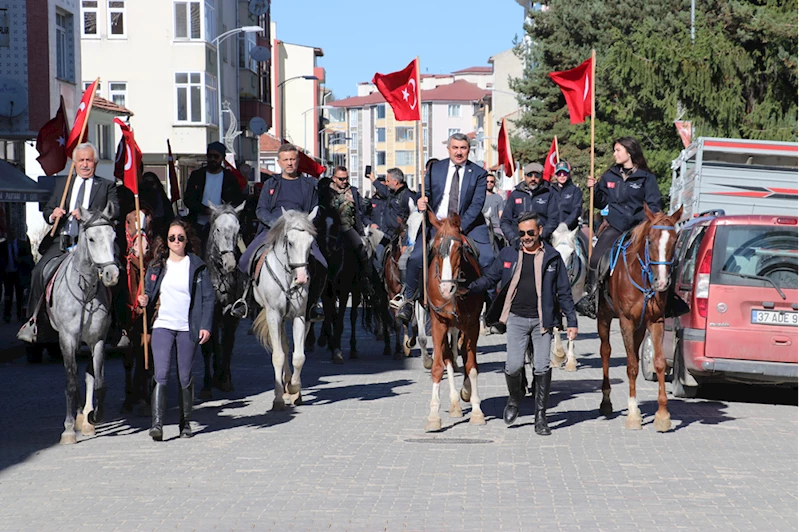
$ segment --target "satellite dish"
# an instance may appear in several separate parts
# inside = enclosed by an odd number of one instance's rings
[[[255,16],[259,16],[263,15],[267,13],[269,9],[269,0],[249,0],[248,10],[251,14]]]
[[[27,92],[21,84],[12,78],[6,77],[0,77],[0,116],[9,118],[17,116],[24,112],[28,106],[28,99]]]
[[[271,57],[271,51],[269,48],[262,46],[254,46],[249,52],[251,59],[257,62],[268,62]]]
[[[257,116],[252,118],[249,122],[248,127],[251,132],[256,135],[260,135],[264,134],[267,130],[267,126],[266,121],[262,118]]]

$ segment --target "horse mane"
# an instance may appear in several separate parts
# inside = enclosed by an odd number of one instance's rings
[[[439,234],[443,237],[450,237],[459,238],[462,234],[460,226],[461,221],[459,215],[453,213],[453,215],[443,220],[436,234],[437,238]]]
[[[216,219],[225,214],[230,214],[238,219],[238,214],[235,209],[234,205],[228,203],[224,203],[221,205],[215,206],[215,208],[211,209],[212,211],[210,222],[212,225]]]
[[[633,229],[631,233],[631,242],[637,245],[644,241],[652,225],[664,225],[661,223],[664,219],[668,219],[668,215],[662,212],[657,212],[652,220],[645,218],[643,222]],[[669,219],[669,223],[665,224],[666,225],[673,225]]]
[[[316,237],[316,229],[312,222],[308,219],[308,215],[299,211],[289,210],[282,215],[268,231],[265,242],[267,251],[273,249],[278,240],[284,236],[289,230],[294,229],[305,231]]]

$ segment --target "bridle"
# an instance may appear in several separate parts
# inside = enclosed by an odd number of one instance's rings
[[[451,236],[444,236],[436,249],[436,255],[443,260],[449,256],[446,253],[451,244],[457,246],[455,252],[461,253],[463,242],[459,238]],[[448,314],[457,320],[459,316],[457,310],[457,293],[452,299],[448,300],[440,307],[435,305],[428,299],[429,306],[438,314]],[[441,277],[441,269],[439,261],[435,261],[435,272],[434,277],[437,281],[439,285],[444,284],[452,284],[456,286],[465,280],[460,269],[458,271],[458,277],[450,279],[445,279]],[[453,310],[446,310],[449,305]],[[451,255],[454,250],[450,250]]]
[[[114,223],[111,218],[100,212],[94,212],[88,221],[83,224],[83,230],[95,227],[107,226],[114,227]],[[89,250],[88,255],[90,260],[97,269],[98,273],[98,278],[102,276],[102,270],[106,267],[112,265],[117,265],[116,259],[114,260],[103,262],[98,262],[94,260],[90,251]]]
[[[287,287],[283,283],[278,277],[270,265],[269,260],[265,260],[265,265],[271,277],[278,285],[284,293],[286,297],[286,302],[287,308],[293,295],[298,293],[302,286],[293,284]],[[301,263],[293,263],[291,262],[283,263],[277,253],[274,253],[275,259],[287,274],[293,279],[294,272],[295,270],[309,265],[309,261]],[[285,255],[288,259],[288,250],[289,232],[294,231],[307,232],[306,230],[299,228],[288,229],[282,240],[282,244]]]

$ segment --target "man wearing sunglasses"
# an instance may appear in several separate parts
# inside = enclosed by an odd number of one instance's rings
[[[505,375],[509,396],[504,412],[504,420],[507,425],[513,424],[518,416],[519,405],[525,394],[524,375],[525,354],[531,342],[533,350],[535,432],[540,435],[547,435],[551,433],[546,420],[546,413],[551,382],[550,354],[552,338],[552,328],[560,324],[561,313],[565,314],[568,327],[568,337],[573,340],[577,335],[577,320],[566,268],[559,254],[552,246],[541,239],[541,225],[537,214],[528,212],[520,214],[517,236],[520,242],[520,249],[505,247],[493,263],[482,276],[467,287],[470,294],[484,293],[500,283],[501,290],[489,309],[485,319],[490,326],[498,322],[507,326],[507,355]]]
[[[505,204],[501,218],[501,225],[502,231],[509,243],[518,249],[520,240],[517,233],[517,223],[522,213],[531,212],[538,215],[541,225],[541,238],[548,241],[560,221],[560,215],[557,197],[552,193],[547,184],[543,182],[543,166],[538,163],[529,163],[523,168],[524,180],[512,191]]]
[[[496,177],[494,173],[489,173],[486,178],[486,199],[483,208],[483,214],[490,222],[494,233],[502,235],[500,221],[505,203],[505,199],[496,189]]]

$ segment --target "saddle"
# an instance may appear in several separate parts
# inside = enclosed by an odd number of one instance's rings
[[[260,271],[263,266],[266,255],[266,243],[260,245],[250,257],[247,267],[247,271],[253,283],[257,284]]]

